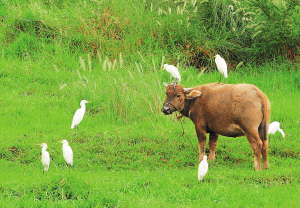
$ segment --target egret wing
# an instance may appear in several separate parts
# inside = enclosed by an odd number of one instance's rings
[[[268,134],[275,134],[277,130],[278,131],[280,128],[280,123],[277,121],[273,121],[275,122],[272,122],[269,126]]]
[[[42,164],[44,168],[45,171],[48,171],[50,164],[50,156],[48,152],[46,151],[45,150],[42,154],[42,159],[41,157],[42,163]]]
[[[67,146],[63,148],[63,155],[66,162],[66,163],[71,165],[72,167],[73,163],[73,152],[70,146]]]
[[[80,123],[83,119],[84,114],[84,112],[85,114],[84,109],[80,108],[81,109],[78,109],[75,113],[73,117],[71,128],[72,129]]]
[[[226,61],[221,57],[219,57],[215,59],[216,64],[218,69],[222,75],[226,78],[227,78],[227,66]]]
[[[171,65],[170,67],[172,67],[171,70],[172,71],[171,74],[172,76],[180,81],[181,81],[181,77],[179,72],[177,68],[175,66]]]
[[[206,174],[208,170],[208,164],[206,160],[202,160],[199,165],[198,174],[198,180],[202,180]]]

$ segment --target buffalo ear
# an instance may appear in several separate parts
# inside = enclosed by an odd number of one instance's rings
[[[191,90],[189,94],[186,95],[186,99],[190,99],[188,100],[195,99],[197,97],[201,96],[202,93],[198,90]]]
[[[168,87],[168,84],[164,82],[163,83],[166,88]]]

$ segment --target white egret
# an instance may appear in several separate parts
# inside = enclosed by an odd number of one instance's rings
[[[71,148],[68,144],[68,141],[67,140],[63,140],[59,142],[63,143],[62,148],[63,152],[63,156],[67,165],[73,166],[73,152]]]
[[[204,177],[206,174],[208,170],[208,166],[207,157],[205,154],[203,157],[203,160],[200,162],[198,170],[198,180],[201,181]]]
[[[75,113],[73,117],[71,128],[72,130],[75,126],[79,125],[79,124],[82,120],[86,110],[86,106],[85,104],[90,102],[91,101],[83,100],[80,103],[81,108],[79,108]]]
[[[42,150],[42,152],[41,159],[44,170],[43,168],[43,172],[46,171],[50,170],[49,169],[50,163],[50,156],[48,152],[47,150],[46,152],[47,147],[48,147],[46,143],[41,143],[43,144],[37,144],[43,147]]]
[[[215,62],[217,66],[217,68],[221,74],[219,82],[220,83],[222,76],[223,74],[224,78],[225,78],[229,77],[227,75],[227,65],[225,60],[218,54],[215,56]],[[225,79],[224,82],[225,84]]]
[[[176,79],[178,79],[181,83],[181,77],[179,72],[177,68],[173,65],[164,64],[164,69],[172,75],[170,76],[172,76]]]
[[[282,137],[285,137],[285,133],[283,131],[280,127],[280,123],[277,121],[273,121],[275,122],[272,122],[269,126],[268,134],[272,134],[274,135],[278,130],[282,135]]]

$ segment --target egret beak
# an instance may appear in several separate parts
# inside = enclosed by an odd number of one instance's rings
[[[87,101],[89,103],[93,103],[91,101]]]
[[[64,143],[61,141],[59,141],[59,143]]]

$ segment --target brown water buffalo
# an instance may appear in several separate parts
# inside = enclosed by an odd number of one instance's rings
[[[166,116],[176,111],[180,112],[183,116],[188,117],[194,122],[199,144],[199,161],[201,161],[205,153],[206,133],[209,133],[209,160],[215,159],[215,149],[217,145],[218,135],[233,137],[246,136],[254,152],[254,162],[255,170],[261,170],[260,159],[261,153],[263,157],[263,168],[268,169],[267,151],[268,147],[267,135],[270,116],[270,104],[266,95],[259,89],[255,86],[250,84],[219,84],[215,83],[207,84],[191,88],[185,88],[175,83],[168,85],[164,83],[166,87],[166,97],[165,102],[161,110]]]

